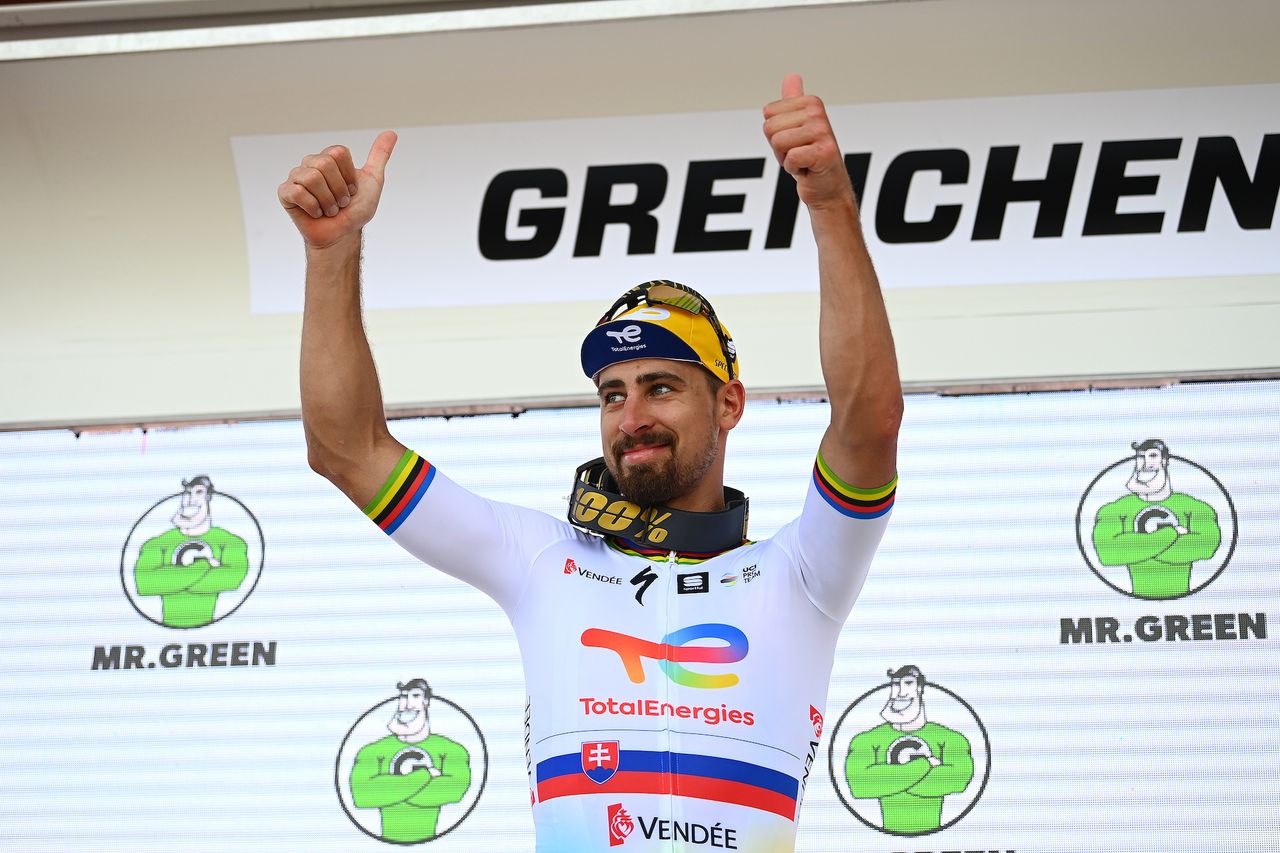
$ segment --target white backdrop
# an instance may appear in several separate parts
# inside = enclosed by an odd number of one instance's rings
[[[1015,850],[1021,853],[1261,853],[1275,849],[1280,750],[1274,737],[1280,666],[1274,634],[1280,614],[1280,432],[1280,383],[1232,383],[1131,391],[908,399],[897,509],[871,575],[838,646],[819,762],[802,811],[800,851]],[[388,849],[346,817],[344,737],[368,713],[354,740],[377,737],[397,682],[419,677],[476,721],[471,735],[461,714],[437,705],[442,733],[472,745],[474,810],[430,849],[485,852],[532,849],[522,738],[523,689],[515,642],[502,613],[484,596],[406,557],[327,484],[306,470],[299,424],[280,422],[109,434],[46,432],[0,434],[0,848],[15,851],[347,851]],[[1094,573],[1077,544],[1076,513],[1096,477],[1146,438],[1162,438],[1172,451],[1171,483],[1215,508],[1225,537],[1186,597],[1160,601],[1136,598]],[[909,664],[924,671],[930,719],[966,734],[979,761],[969,787],[945,801],[941,833],[908,839],[881,831],[876,801],[852,798],[841,767],[852,735],[877,723],[888,670]],[[135,523],[197,473],[213,480],[212,520],[262,547],[261,574],[236,608],[203,628],[169,629],[134,608],[127,579],[135,559],[125,546]],[[573,468],[597,448],[596,416],[591,410],[548,410],[520,416],[397,421],[393,431],[462,483],[481,492],[560,515]],[[752,537],[766,537],[798,509],[827,410],[822,405],[754,403],[731,443],[727,480],[752,496]],[[1116,620],[1119,642],[1063,642],[1062,619]],[[141,667],[93,668],[96,647],[137,646]],[[1213,639],[1157,640],[1137,626],[1204,625]],[[194,643],[208,662],[243,660],[244,666],[187,666]],[[1121,498],[1124,484],[1102,478],[1099,487]],[[444,807],[441,826],[460,819],[461,807]],[[487,784],[479,791],[482,750],[489,757]]]

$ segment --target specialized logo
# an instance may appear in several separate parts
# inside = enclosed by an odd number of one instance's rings
[[[709,592],[709,572],[703,571],[677,575],[677,594],[696,594]]]
[[[635,599],[639,604],[643,606],[643,597],[651,585],[657,580],[658,576],[651,566],[645,566],[631,578],[630,584],[638,587],[635,593]]]
[[[613,777],[618,771],[620,754],[619,749],[619,741],[607,741],[586,742],[582,744],[581,754],[582,770],[587,777],[597,784],[603,784]]]
[[[1076,516],[1077,543],[1084,560],[1099,579],[1121,593],[1140,599],[1176,599],[1198,592],[1222,574],[1230,560],[1237,542],[1237,518],[1233,502],[1220,481],[1205,468],[1186,458],[1172,454],[1167,444],[1158,437],[1130,443],[1133,453],[1111,464],[1095,477],[1080,500]]]
[[[614,339],[620,344],[624,343],[633,344],[639,341],[642,331],[641,327],[635,324],[631,324],[620,330],[612,331],[606,331],[605,334]]]
[[[742,660],[748,655],[749,645],[746,635],[739,628],[719,623],[704,623],[670,632],[657,643],[605,629],[589,628],[580,637],[585,647],[611,650],[617,654],[632,682],[638,684],[645,682],[644,658],[657,660],[662,670],[670,680],[683,686],[708,689],[732,687],[739,683],[739,678],[735,673],[710,674],[693,671],[681,665],[687,663],[712,664],[731,664]],[[719,640],[727,645],[687,645],[695,640]]]
[[[440,838],[461,824],[474,811],[487,781],[488,754],[484,736],[469,713],[446,698],[435,694],[425,679],[415,678],[397,685],[398,695],[369,708],[347,732],[335,763],[334,783],[342,808],[354,825],[371,838],[402,845],[422,843]]]
[[[607,806],[607,823],[610,847],[618,846],[623,844],[634,829],[634,822],[628,813],[620,803]]]
[[[240,500],[222,491],[216,491],[210,477],[202,474],[182,480],[183,491],[159,499],[139,518],[127,536],[121,554],[120,576],[123,590],[136,611],[149,621],[171,628],[186,629],[203,627],[227,617],[242,605],[255,588],[263,567],[265,550],[261,528],[256,518]],[[214,523],[215,506],[219,524]]]
[[[835,725],[829,746],[829,770],[836,795],[854,817],[867,826],[891,835],[906,836],[929,834],[952,826],[970,812],[984,792],[991,766],[991,750],[987,732],[973,708],[958,695],[926,678],[918,667],[909,665],[888,672],[889,682],[869,690],[849,705]],[[814,731],[821,728],[820,714]],[[928,710],[926,714],[926,686],[928,691]]]

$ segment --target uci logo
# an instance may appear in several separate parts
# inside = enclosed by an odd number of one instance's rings
[[[580,636],[584,647],[611,650],[619,656],[632,683],[640,684],[645,682],[643,658],[658,660],[661,668],[670,680],[683,686],[710,689],[732,687],[739,683],[739,678],[735,673],[709,674],[691,671],[680,664],[689,663],[728,664],[743,660],[748,653],[749,645],[746,635],[736,627],[720,623],[702,623],[669,633],[658,643],[603,629],[589,628]],[[694,641],[707,639],[718,640],[728,645],[686,645]]]
[[[642,330],[640,326],[632,324],[620,330],[614,331],[607,331],[606,335],[610,336],[620,343],[636,343],[640,338]]]
[[[574,497],[573,518],[584,525],[592,525],[609,532],[622,535],[630,528],[637,527],[629,535],[656,545],[662,543],[668,537],[668,531],[661,526],[672,514],[655,508],[642,509],[639,505],[624,499],[612,499],[606,494],[580,487]]]

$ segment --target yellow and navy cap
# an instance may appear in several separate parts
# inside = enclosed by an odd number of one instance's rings
[[[722,381],[739,378],[737,354],[732,338],[716,317],[709,303],[692,289],[674,282],[662,280],[642,284],[624,294],[586,337],[581,347],[581,362],[584,373],[592,380],[606,367],[626,361],[650,358],[667,359],[700,364]]]

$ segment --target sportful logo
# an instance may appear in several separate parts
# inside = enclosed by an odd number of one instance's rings
[[[671,681],[686,687],[712,689],[732,687],[739,683],[739,676],[733,673],[709,674],[692,671],[680,665],[686,663],[729,664],[743,660],[748,655],[749,645],[746,635],[738,628],[720,623],[704,623],[670,632],[657,643],[605,629],[589,628],[580,636],[583,646],[613,650],[619,656],[631,681],[637,684],[645,682],[643,658],[658,660],[663,671]],[[715,638],[728,644],[723,646],[688,646],[692,641]]]
[[[607,821],[609,837],[609,843],[611,847],[622,845],[634,829],[634,823],[628,812],[623,807],[621,803],[607,806]]]
[[[642,330],[640,326],[633,324],[625,327],[621,330],[615,331],[607,331],[606,335],[613,338],[620,343],[636,343],[640,338]]]
[[[704,571],[677,575],[677,594],[690,594],[705,593],[709,591],[709,572]]]

